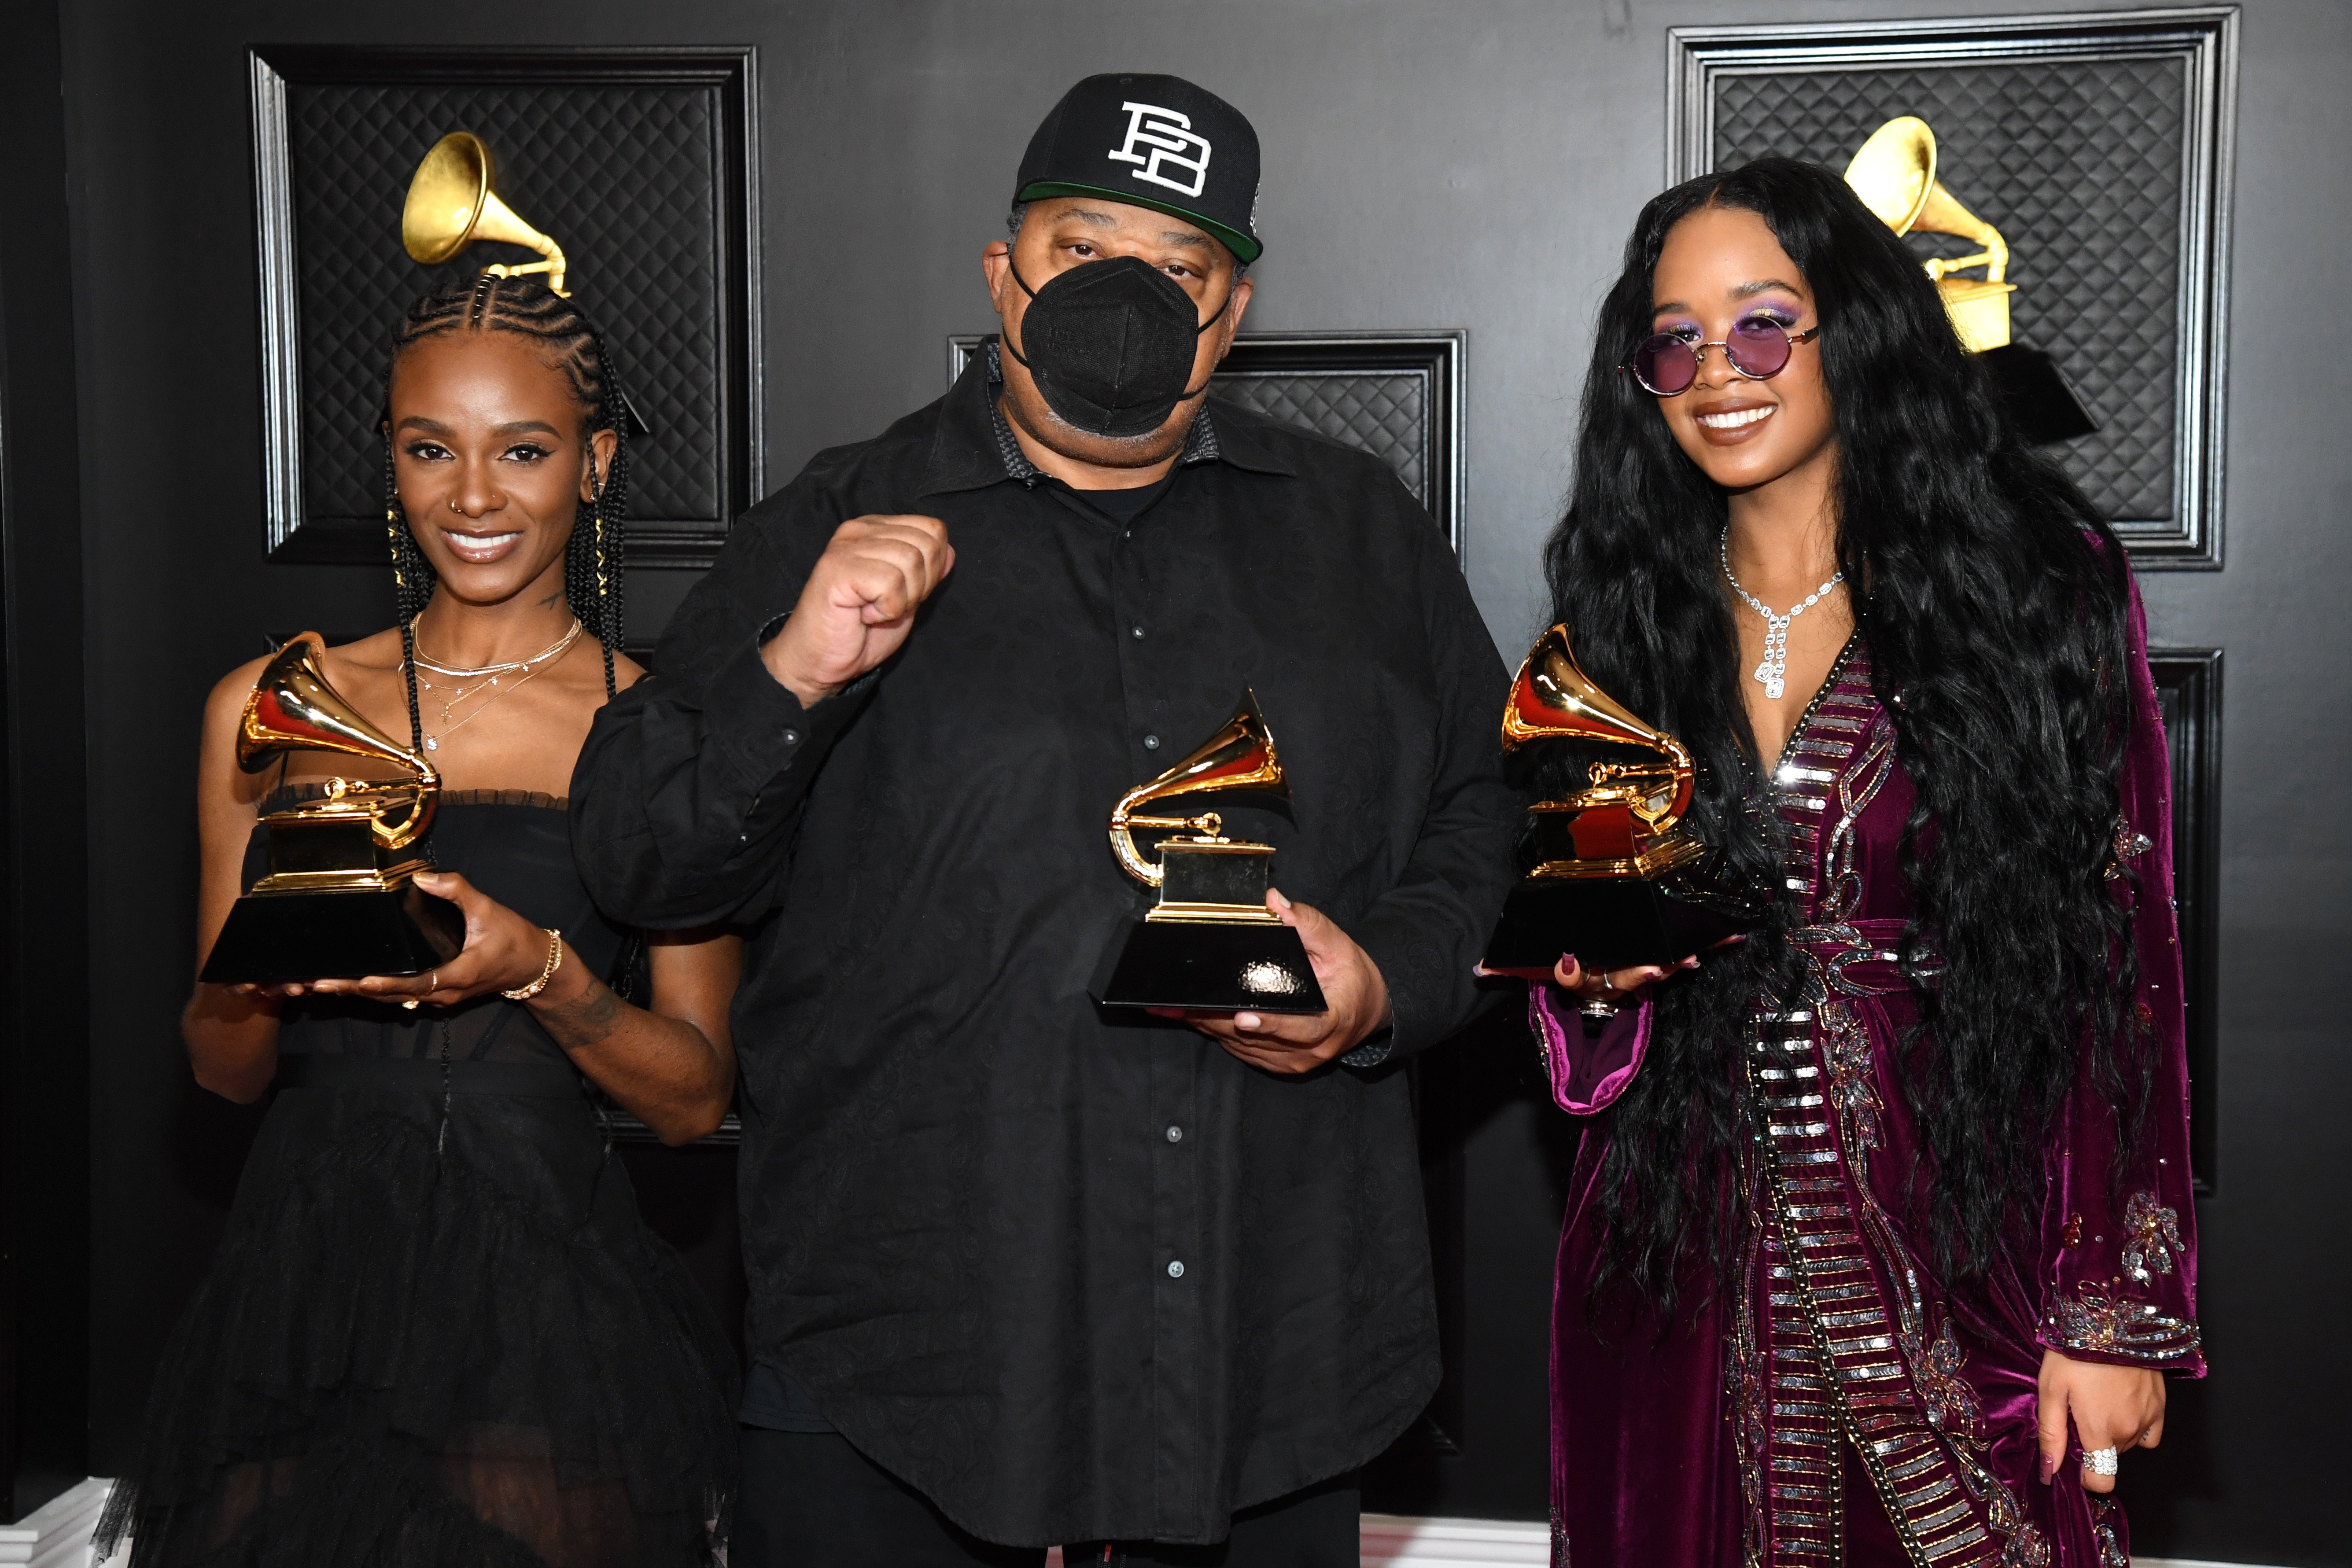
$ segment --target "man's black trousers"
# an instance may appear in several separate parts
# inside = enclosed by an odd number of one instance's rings
[[[747,1427],[740,1428],[740,1469],[730,1555],[731,1568],[1036,1568],[1045,1559],[1043,1548],[1005,1548],[983,1542],[957,1528],[920,1494],[866,1458],[839,1434],[786,1432]],[[1121,1543],[1065,1546],[1066,1568],[1100,1562],[1174,1568],[1355,1568],[1359,1561],[1359,1479],[1351,1474],[1239,1513],[1228,1542],[1208,1547]]]

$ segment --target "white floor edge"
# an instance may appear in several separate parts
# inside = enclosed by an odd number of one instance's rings
[[[29,1564],[33,1568],[89,1568],[91,1559],[89,1542],[112,1482],[107,1479],[89,1478],[33,1511],[14,1525],[0,1527],[0,1564]]]
[[[1542,1523],[1460,1519],[1419,1519],[1366,1513],[1362,1521],[1360,1562],[1368,1568],[1526,1568],[1549,1563],[1549,1529]],[[111,1483],[91,1477],[12,1526],[0,1526],[0,1565],[26,1564],[32,1568],[96,1568],[89,1542]],[[2144,1557],[2134,1559],[2137,1568],[2260,1568],[2256,1565]],[[1049,1552],[1048,1564],[1060,1564],[1060,1552]]]

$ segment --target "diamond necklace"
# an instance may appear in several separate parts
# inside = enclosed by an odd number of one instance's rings
[[[1719,541],[1719,555],[1725,578],[1741,600],[1763,618],[1767,626],[1764,657],[1753,673],[1753,678],[1764,686],[1768,698],[1778,700],[1784,695],[1788,632],[1794,619],[1817,603],[1843,580],[1842,569],[1802,601],[1784,614],[1776,613],[1742,586],[1729,564],[1727,549],[1728,528],[1727,524]]]

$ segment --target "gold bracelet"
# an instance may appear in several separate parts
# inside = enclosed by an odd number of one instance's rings
[[[549,983],[560,967],[562,960],[562,936],[559,930],[546,927],[550,941],[549,955],[542,971],[533,982],[518,989],[502,990],[500,994],[509,1000],[525,1001],[538,995]]]

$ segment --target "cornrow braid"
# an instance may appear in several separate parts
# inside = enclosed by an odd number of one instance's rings
[[[553,293],[536,277],[500,278],[485,274],[469,285],[439,289],[412,302],[393,339],[392,361],[415,342],[457,332],[505,331],[530,340],[549,364],[564,375],[572,395],[587,414],[585,434],[611,429],[617,440],[612,458],[599,472],[590,448],[592,500],[583,505],[566,548],[565,587],[572,612],[602,645],[608,697],[615,692],[614,655],[625,637],[625,525],[631,472],[629,444],[631,415],[615,364],[594,325],[574,301]],[[404,595],[415,580],[425,584],[415,610],[429,599],[434,579],[411,535],[414,566],[394,559]],[[398,510],[395,496],[388,500],[388,517]],[[414,621],[404,597],[404,624]],[[387,440],[387,481],[390,485],[391,447]]]
[[[386,533],[395,576],[396,614],[402,635],[407,705],[411,720],[413,749],[421,756],[425,749],[417,683],[414,624],[437,585],[437,575],[414,537],[398,497],[393,436],[388,422],[383,429]]]

